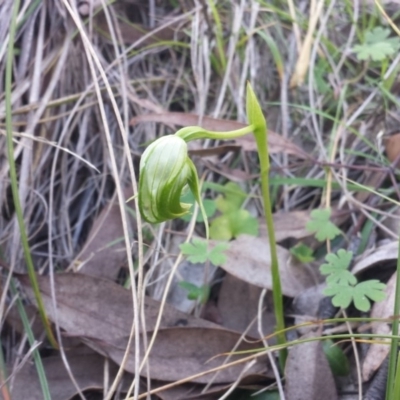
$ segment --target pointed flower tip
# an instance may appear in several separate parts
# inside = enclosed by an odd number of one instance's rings
[[[246,108],[248,123],[254,127],[254,133],[257,137],[257,135],[266,135],[267,126],[265,118],[260,105],[250,83],[248,81],[246,92]]]

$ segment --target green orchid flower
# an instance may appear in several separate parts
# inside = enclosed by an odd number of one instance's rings
[[[204,219],[206,220],[205,212],[202,206],[199,181],[196,169],[193,163],[188,156],[188,151],[186,142],[178,136],[174,135],[168,135],[158,139],[149,146],[142,155],[140,166],[139,191],[139,206],[141,214],[146,221],[152,223],[158,223],[173,219],[182,216],[188,212],[190,208],[190,204],[180,203],[180,197],[185,186],[189,187],[200,207]]]
[[[186,215],[191,205],[179,202],[182,192],[186,186],[191,190],[200,208],[205,224],[207,238],[209,230],[207,216],[201,198],[199,181],[195,166],[188,156],[187,142],[198,139],[212,139],[229,140],[254,132],[258,145],[262,147],[265,154],[262,158],[268,162],[268,158],[266,138],[266,123],[260,107],[252,89],[248,85],[247,100],[247,106],[248,118],[250,125],[234,131],[220,132],[209,131],[197,126],[191,126],[180,129],[173,135],[169,135],[159,138],[146,149],[142,156],[140,164],[139,191],[139,206],[141,214],[146,221],[152,223],[159,223]]]

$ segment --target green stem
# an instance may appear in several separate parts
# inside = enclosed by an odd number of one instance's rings
[[[45,312],[43,303],[38,284],[29,246],[22,210],[19,197],[18,182],[14,157],[14,153],[12,131],[12,107],[11,103],[12,83],[12,70],[14,54],[14,44],[16,29],[16,20],[20,4],[20,0],[15,0],[12,18],[9,31],[9,39],[6,63],[5,78],[5,93],[6,127],[7,151],[9,166],[12,193],[16,216],[18,221],[21,239],[30,282],[35,295],[40,316],[43,323],[48,338],[51,344],[54,348],[58,347],[52,332]]]
[[[247,85],[246,106],[247,116],[249,124],[253,127],[253,132],[256,142],[260,161],[261,177],[261,185],[264,207],[271,257],[271,271],[273,287],[274,312],[276,320],[277,340],[279,345],[286,345],[286,340],[284,332],[285,326],[284,319],[283,296],[282,292],[276,242],[273,221],[269,187],[269,173],[270,169],[268,143],[268,136],[267,123],[255,94],[250,84]],[[287,349],[283,347],[279,354],[281,370],[283,370],[287,356]]]
[[[277,340],[279,345],[284,345],[286,342],[284,331],[285,327],[284,316],[283,299],[278,260],[277,251],[271,204],[269,186],[269,174],[270,168],[268,148],[267,137],[267,130],[264,135],[258,135],[254,134],[256,141],[260,163],[261,175],[261,187],[264,206],[265,216],[271,256],[271,269],[273,288],[274,312],[276,320]],[[282,349],[279,354],[281,367],[283,370],[287,356],[287,349]]]
[[[391,341],[388,374],[386,390],[386,400],[390,400],[394,398],[392,396],[394,388],[395,378],[396,372],[396,368],[398,353],[398,345],[399,341],[397,337],[399,329],[399,318],[393,318],[392,327],[392,335],[394,336]],[[399,235],[399,246],[397,264],[396,289],[393,315],[398,317],[400,310],[400,233]]]
[[[396,372],[394,380],[394,384],[392,385],[393,389],[393,399],[399,399],[400,397],[400,358],[398,353],[397,358],[397,363]]]
[[[181,138],[187,142],[198,139],[204,139],[227,140],[234,139],[245,135],[254,131],[254,125],[250,125],[236,130],[223,132],[209,131],[197,126],[191,126],[183,128],[177,131],[175,135]]]

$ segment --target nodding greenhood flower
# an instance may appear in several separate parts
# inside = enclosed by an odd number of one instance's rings
[[[188,212],[190,208],[190,204],[182,203],[180,201],[182,191],[186,185],[190,188],[196,200],[199,204],[204,218],[205,214],[201,201],[199,180],[195,166],[188,156],[188,151],[186,142],[181,138],[175,135],[168,135],[158,139],[149,146],[142,155],[140,166],[139,191],[139,206],[141,214],[146,221],[152,223],[159,223],[182,216]]]
[[[249,125],[237,130],[226,132],[219,132],[209,131],[197,126],[186,127],[179,130],[173,135],[164,136],[158,139],[149,146],[142,155],[140,166],[139,191],[139,206],[141,214],[146,221],[152,223],[159,223],[182,216],[190,210],[190,204],[180,202],[181,193],[185,186],[189,187],[199,205],[206,227],[206,233],[208,238],[208,223],[206,214],[201,200],[199,180],[195,166],[188,156],[187,142],[198,139],[220,139],[224,140],[236,138],[252,132],[255,136],[260,156],[268,162],[268,154],[266,138],[266,123],[260,107],[254,93],[248,84],[247,93],[247,112]],[[268,169],[262,165],[262,171]]]
[[[207,217],[201,201],[198,176],[194,165],[188,156],[187,141],[198,139],[232,139],[253,132],[256,141],[260,164],[261,174],[261,185],[271,256],[271,270],[273,287],[275,314],[277,322],[277,336],[279,344],[285,344],[286,340],[283,333],[285,326],[283,315],[283,304],[279,268],[270,199],[268,174],[270,169],[269,160],[267,134],[267,124],[255,94],[248,83],[246,95],[246,107],[248,126],[234,131],[226,132],[212,132],[196,126],[183,128],[172,135],[162,137],[158,139],[147,148],[143,154],[140,164],[139,193],[139,204],[140,212],[144,219],[151,223],[158,223],[181,216],[189,211],[190,205],[180,202],[181,193],[185,186],[189,187],[200,207],[205,223],[206,235],[208,239],[208,226]],[[283,349],[280,354],[283,367],[286,356]]]

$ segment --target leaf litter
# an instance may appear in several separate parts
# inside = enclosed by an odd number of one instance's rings
[[[66,335],[82,339],[87,344],[101,354],[105,354],[118,364],[121,362],[127,343],[133,317],[131,308],[126,306],[130,300],[130,292],[115,283],[109,281],[79,274],[56,274],[55,279],[57,306],[57,318]],[[149,360],[150,375],[154,379],[169,381],[178,381],[222,365],[224,357],[212,358],[218,355],[229,352],[239,343],[238,350],[260,350],[259,344],[240,341],[241,335],[232,331],[226,330],[215,324],[199,319],[178,311],[172,307],[166,306],[162,318],[162,323]],[[145,298],[146,332],[140,333],[150,335],[154,329],[160,303],[150,298]],[[51,320],[55,318],[48,279],[40,278],[39,283],[46,310]],[[215,379],[215,383],[225,383],[234,381],[242,367],[240,366],[222,369]],[[266,373],[268,369],[261,359],[248,373]],[[26,277],[19,277],[20,281],[29,298],[33,299],[33,294]],[[124,368],[129,372],[134,373],[134,353],[131,349],[131,356]],[[193,378],[193,382],[206,383],[210,380],[208,376]],[[232,356],[234,360],[240,356]]]
[[[124,118],[132,123],[129,133],[130,149],[125,149],[136,165],[144,144],[178,126],[199,124],[211,130],[230,130],[240,128],[244,119],[242,80],[253,80],[268,117],[272,173],[277,180],[290,177],[292,184],[273,185],[276,236],[288,322],[293,316],[289,298],[299,299],[308,292],[306,316],[319,318],[315,310],[323,290],[317,266],[322,263],[325,244],[308,246],[308,262],[296,263],[292,246],[310,242],[312,231],[322,240],[332,237],[331,219],[312,210],[332,200],[336,230],[332,247],[346,249],[356,236],[368,243],[373,252],[350,249],[357,255],[352,271],[359,278],[391,275],[398,251],[397,242],[374,246],[383,237],[397,238],[398,222],[390,204],[369,191],[350,192],[338,176],[329,200],[329,185],[319,174],[324,169],[347,174],[350,179],[386,193],[396,200],[396,162],[398,155],[396,135],[384,137],[386,155],[376,144],[379,130],[386,131],[385,115],[398,113],[389,96],[367,86],[381,72],[384,91],[391,92],[391,76],[383,76],[400,46],[385,25],[352,35],[353,18],[333,10],[332,25],[343,27],[332,38],[322,22],[316,24],[320,10],[309,9],[313,22],[303,27],[283,6],[278,15],[273,9],[259,9],[257,2],[244,1],[244,18],[232,18],[240,8],[216,3],[216,14],[181,2],[173,9],[156,1],[156,10],[144,4],[119,2],[109,6],[116,29],[111,28],[106,14],[95,9],[103,2],[95,0],[90,27],[99,54]],[[15,140],[15,153],[21,185],[20,194],[37,269],[46,274],[49,266],[56,269],[57,316],[66,338],[80,340],[118,362],[125,347],[133,315],[131,294],[113,282],[126,261],[119,208],[113,201],[116,180],[130,184],[121,140],[105,94],[105,107],[118,167],[117,175],[110,167],[110,148],[106,146],[104,121],[99,118],[99,103],[94,100],[86,53],[78,37],[69,48],[67,68],[58,73],[58,55],[67,47],[64,38],[69,21],[61,2],[41,4],[42,12],[27,12],[20,24],[18,47],[15,52],[15,80],[13,88],[13,130],[22,136]],[[260,221],[259,237],[234,236],[224,261],[222,252],[196,247],[190,256],[224,265],[208,280],[201,281],[201,272],[194,281],[196,286],[209,285],[211,298],[202,311],[215,312],[214,323],[189,316],[190,306],[181,314],[166,303],[150,366],[155,375],[173,380],[216,364],[208,359],[229,349],[257,313],[258,299],[264,288],[271,297],[269,249],[258,200],[255,141],[250,134],[227,145],[192,149],[190,154],[198,154],[207,177],[223,185],[226,179],[246,184],[255,201],[242,209]],[[305,394],[317,398],[319,372],[323,381],[329,374],[326,369],[316,372],[315,366],[321,359],[320,349],[308,347],[309,357],[295,354],[292,347],[288,367],[292,368],[287,388],[289,400]],[[5,259],[13,260],[15,270],[24,271],[18,230],[9,196],[8,165],[4,162],[1,169],[1,241]],[[153,269],[158,267],[157,259],[172,236],[185,235],[182,220],[160,229],[144,226],[146,259]],[[318,103],[302,89],[289,91],[285,87],[283,70],[290,69],[289,52],[298,71],[310,71],[310,86],[315,92]],[[4,317],[3,344],[13,343],[6,354],[14,354],[24,333],[11,306]],[[61,371],[60,357],[42,357],[52,390],[60,375],[60,398],[75,394]],[[362,364],[363,379],[367,381],[378,368],[388,347],[372,343]],[[84,370],[79,385],[82,389],[96,387],[102,390],[101,371],[89,363],[93,355],[102,364],[104,357],[92,353]],[[386,287],[387,299],[373,306],[371,316],[390,318],[394,293],[392,278]],[[160,303],[147,296],[144,300],[148,335],[154,329]],[[50,318],[55,319],[48,277],[41,277],[40,284]],[[170,394],[170,398],[198,398],[208,380],[204,374],[191,395],[183,391]],[[332,138],[341,148],[328,165],[321,161]],[[25,379],[32,379],[32,370],[24,367],[16,377],[16,391]],[[391,331],[387,322],[370,324],[372,332],[384,335]],[[306,177],[319,179],[323,184],[320,189],[303,185],[298,179]],[[320,34],[339,50],[339,59],[319,43]],[[39,141],[41,137],[69,151],[59,155]],[[263,314],[263,330],[268,333],[274,330],[274,321]],[[216,399],[228,390],[229,384],[211,386]],[[32,35],[50,15],[58,31],[53,35],[53,24]],[[0,25],[0,43],[7,44],[8,24]],[[11,6],[0,8],[1,21],[9,21]],[[239,40],[235,46],[232,20],[240,23]],[[29,300],[33,298],[25,276],[19,278]],[[86,3],[79,7],[81,19],[92,15]],[[177,343],[180,336],[193,353],[181,352]],[[136,257],[135,221],[131,221],[134,262]],[[241,372],[233,370],[217,379],[233,380]],[[222,53],[215,51],[218,46],[230,53],[226,70]],[[123,55],[113,53],[121,43],[131,46]],[[204,352],[200,345],[206,338],[215,347]],[[306,379],[296,371],[296,365],[308,368]],[[95,173],[80,164],[82,159],[102,173]],[[198,51],[199,43],[209,48],[213,64],[205,51]],[[293,34],[298,50],[287,51]],[[1,125],[4,121],[4,96],[0,100]],[[331,109],[341,109],[338,99],[346,104],[346,114]],[[26,146],[25,139],[38,136],[33,146]],[[379,215],[393,221],[387,230]],[[116,65],[123,58],[126,69],[122,73]],[[219,14],[222,35],[213,23]],[[264,381],[269,370],[261,375],[264,389],[271,381]],[[58,274],[66,268],[79,274]],[[35,337],[40,337],[40,326],[34,325]],[[30,394],[42,398],[34,385]],[[215,202],[212,189],[204,194]],[[370,220],[380,226],[367,230]],[[34,318],[33,306],[28,305],[29,317]],[[356,64],[354,54],[367,62]],[[39,76],[42,87],[31,83]],[[194,266],[186,259],[187,272]],[[224,323],[237,333],[221,328]],[[173,372],[181,357],[183,365]],[[343,123],[345,133],[335,129]],[[197,224],[196,233],[202,235],[202,228]],[[69,355],[75,370],[75,355]],[[2,149],[6,149],[4,138],[0,138]],[[259,337],[255,327],[250,336]],[[293,31],[285,24],[292,20]],[[162,358],[171,360],[163,367]],[[282,15],[286,29],[281,31]],[[297,4],[294,12],[303,12]],[[350,60],[352,71],[346,70]]]
[[[106,360],[107,359],[83,345],[81,345],[67,350],[65,355],[68,360],[70,370],[75,379],[81,392],[92,388],[101,392],[105,389],[104,385],[105,379],[114,379],[119,368],[116,364]],[[51,399],[63,400],[67,400],[72,398],[79,393],[66,372],[65,366],[59,354],[52,355],[43,359],[44,368],[49,384]],[[39,399],[43,398],[42,390],[39,383],[36,370],[28,362],[17,373],[12,383],[12,387],[10,392],[13,399]],[[127,392],[132,379],[131,375],[126,373],[123,379],[120,389],[123,392]]]

